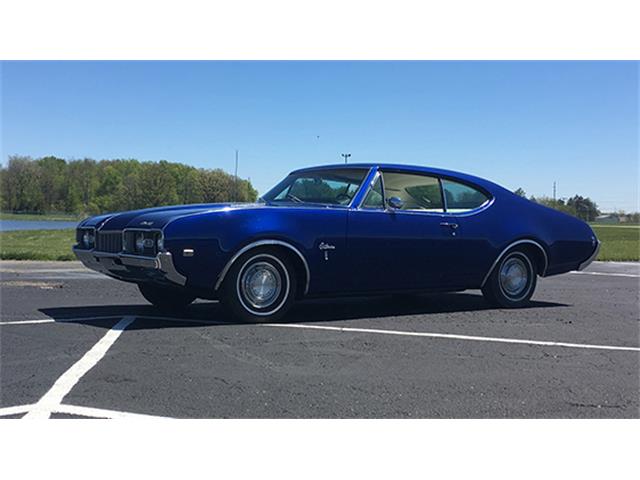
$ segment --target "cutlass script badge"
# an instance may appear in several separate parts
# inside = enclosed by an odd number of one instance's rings
[[[335,250],[335,246],[324,242],[321,242],[318,247],[320,250],[324,252],[324,258],[326,262],[329,258],[328,255],[328,251],[331,250]]]

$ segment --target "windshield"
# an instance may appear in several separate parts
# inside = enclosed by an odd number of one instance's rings
[[[349,205],[367,174],[367,169],[345,168],[335,169],[319,170],[294,173],[287,177],[262,197],[265,202],[272,203],[307,203],[337,205]]]

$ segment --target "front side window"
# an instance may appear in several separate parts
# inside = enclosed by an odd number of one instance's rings
[[[456,213],[466,212],[477,208],[486,203],[489,199],[486,195],[478,190],[467,185],[443,179],[442,181],[444,193],[446,200],[446,206],[447,212]]]
[[[291,204],[306,203],[336,205],[349,205],[362,183],[367,173],[366,169],[345,169],[320,170],[303,172],[291,174],[261,198],[265,201],[271,203],[287,203]]]
[[[402,203],[400,210],[409,210],[431,212],[442,212],[444,211],[439,180],[434,177],[423,175],[410,174],[390,172],[383,172],[384,197],[388,202],[390,198],[395,197],[399,199]]]

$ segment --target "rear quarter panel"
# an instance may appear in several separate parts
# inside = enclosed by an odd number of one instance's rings
[[[540,243],[545,249],[548,259],[547,276],[569,271],[577,268],[579,264],[590,256],[594,248],[592,239],[596,237],[590,227],[584,222],[574,217],[525,199],[503,189],[496,197],[494,214],[490,220],[493,231],[492,241],[498,255],[509,243],[522,239],[531,239]]]

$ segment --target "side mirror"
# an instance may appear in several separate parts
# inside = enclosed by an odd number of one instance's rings
[[[388,205],[393,209],[402,209],[404,203],[400,198],[396,197],[390,197],[387,201]]]

